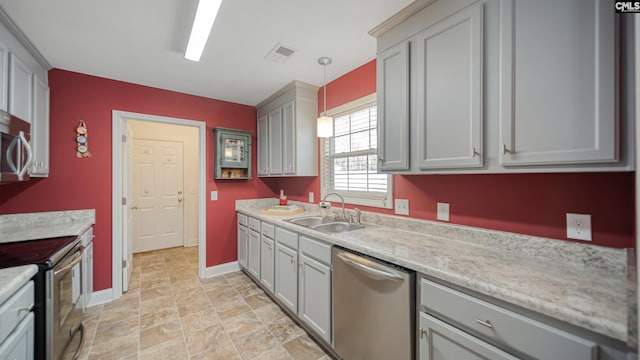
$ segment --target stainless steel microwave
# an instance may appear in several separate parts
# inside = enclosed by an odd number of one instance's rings
[[[30,145],[31,125],[27,122],[16,117],[4,111],[0,111],[0,183],[8,182],[29,180],[29,168],[33,159],[32,149]]]

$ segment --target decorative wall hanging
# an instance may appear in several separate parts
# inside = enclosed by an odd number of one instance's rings
[[[76,138],[77,146],[76,157],[80,158],[85,157],[90,157],[92,156],[88,149],[88,133],[86,125],[84,121],[81,119],[76,130]]]

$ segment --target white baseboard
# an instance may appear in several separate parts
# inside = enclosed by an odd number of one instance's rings
[[[87,307],[90,307],[102,304],[108,303],[112,301],[113,301],[113,293],[112,288],[102,290],[93,292],[90,299],[89,303]]]
[[[205,269],[205,278],[209,278],[240,270],[240,267],[237,261],[233,261],[235,262],[231,262],[210,267]]]
[[[185,247],[194,247],[199,245],[199,240],[197,239],[193,239],[189,241],[185,241],[184,246]]]

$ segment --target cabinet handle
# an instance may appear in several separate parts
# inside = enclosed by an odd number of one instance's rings
[[[480,155],[479,152],[476,151],[476,147],[474,147],[473,146],[472,151],[471,157],[475,157]]]
[[[508,153],[512,153],[511,152],[507,147],[506,144],[503,144],[502,147],[502,154],[504,155]]]
[[[422,339],[427,338],[428,340],[428,334],[426,330],[427,329],[421,328],[420,329],[420,338]]]
[[[476,322],[481,325],[489,328],[493,328],[493,326],[489,320],[484,320],[477,319]]]

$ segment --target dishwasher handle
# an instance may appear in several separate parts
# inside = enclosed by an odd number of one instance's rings
[[[370,278],[374,280],[381,280],[400,281],[404,281],[403,277],[391,272],[369,266],[358,261],[359,257],[352,258],[347,256],[343,253],[335,253],[336,256],[342,261],[348,265],[360,271],[365,275]],[[367,263],[371,263],[369,260]]]

